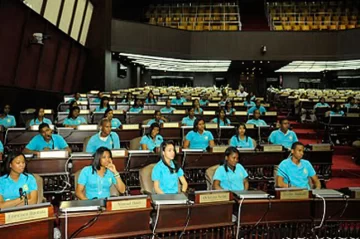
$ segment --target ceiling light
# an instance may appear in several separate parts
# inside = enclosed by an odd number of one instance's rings
[[[321,72],[326,71],[351,70],[355,70],[360,69],[360,60],[347,60],[345,61],[294,61],[283,67],[282,67],[274,72]]]

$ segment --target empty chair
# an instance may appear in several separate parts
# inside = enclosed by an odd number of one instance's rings
[[[310,29],[311,28],[307,25],[301,25],[301,30],[304,31],[309,31]]]
[[[215,172],[220,165],[215,165],[210,167],[206,170],[205,175],[205,177],[207,185],[207,190],[212,190],[213,178],[213,177],[215,173]]]
[[[150,194],[154,193],[154,188],[152,178],[151,179],[153,167],[157,164],[151,164],[144,167],[139,170],[139,174],[140,188],[141,186],[140,192],[143,194]]]

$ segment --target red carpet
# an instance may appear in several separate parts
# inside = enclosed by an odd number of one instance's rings
[[[346,187],[360,187],[360,178],[340,178],[334,177],[327,181],[326,183],[326,187],[330,189],[338,189]]]
[[[352,158],[352,156],[348,155],[334,155],[333,157],[332,176],[335,177],[341,177],[354,178],[358,177],[360,180],[360,166],[355,164]]]

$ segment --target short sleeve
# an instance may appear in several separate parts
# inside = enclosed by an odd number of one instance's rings
[[[293,135],[293,140],[294,138],[293,142],[297,142],[298,140],[296,133],[292,131]]]
[[[38,136],[34,136],[26,146],[27,150],[28,149],[33,151],[38,149],[37,148],[36,140],[37,142],[36,137]]]
[[[277,176],[280,176],[284,178],[287,178],[287,172],[285,164],[285,160],[283,161],[282,161],[278,167],[277,174]]]
[[[190,131],[186,136],[186,140],[191,141],[193,138],[193,131]]]
[[[59,144],[59,148],[62,149],[64,149],[68,147],[68,144],[67,143],[62,136],[58,135],[57,140]]]
[[[241,166],[241,171],[244,179],[248,177],[248,173],[247,172],[243,166],[239,164],[240,168]]]
[[[273,131],[270,135],[268,139],[269,142],[273,144],[274,144],[275,140],[275,131]]]
[[[2,197],[4,194],[4,185],[5,187],[4,183],[1,182],[1,179],[4,179],[2,178],[0,178],[0,194]]]
[[[185,116],[182,120],[181,124],[182,122],[182,124],[186,124],[186,118]]]
[[[16,121],[14,116],[12,116],[11,119],[11,125],[9,126],[14,127],[16,126]]]
[[[227,118],[226,121],[227,121],[227,125],[230,125],[231,123],[230,119]]]
[[[206,131],[208,132],[209,140],[214,140],[214,138],[211,132],[210,131]]]
[[[213,180],[223,181],[224,177],[224,175],[225,171],[223,166],[219,166],[215,172],[214,177],[213,175]]]
[[[87,122],[85,118],[84,117],[80,117],[81,124],[82,123],[87,124]]]
[[[0,153],[3,153],[4,152],[4,148],[2,142],[0,140]]]
[[[89,167],[85,167],[81,170],[78,180],[78,184],[80,184],[84,186],[86,185],[89,173],[89,169],[92,169]]]
[[[178,178],[179,177],[184,176],[184,173],[182,169],[180,167],[177,173]]]
[[[159,166],[158,168],[158,163],[154,168],[152,172],[152,181],[156,181],[160,180],[161,174]]]
[[[230,146],[237,147],[236,140],[236,136],[233,136],[230,140]]]
[[[253,139],[250,137],[248,137],[249,146],[252,148],[254,148]]]
[[[210,121],[213,123],[217,123],[217,118],[215,118]]]
[[[117,184],[117,181],[114,174],[111,172],[110,171],[111,176],[110,176],[113,184]]]
[[[113,136],[114,145],[114,149],[120,149],[120,141],[119,137],[116,133],[112,132],[111,133]]]
[[[96,147],[94,144],[95,139],[93,135],[88,142],[86,149],[86,152],[91,153],[93,153],[97,150],[95,149]]]
[[[35,122],[34,119],[32,119],[29,124],[31,126],[33,126]]]
[[[37,186],[36,180],[34,176],[29,174],[28,176],[27,183],[29,188],[29,192],[30,192],[34,191],[38,189]]]
[[[309,177],[312,177],[316,175],[316,173],[312,165],[308,160],[306,164],[306,165],[309,175]]]
[[[140,144],[147,144],[147,137],[145,134],[141,139]]]

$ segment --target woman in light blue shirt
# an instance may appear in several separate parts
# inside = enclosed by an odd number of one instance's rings
[[[129,112],[134,113],[139,113],[143,110],[142,103],[140,99],[135,99],[133,106],[130,108]]]
[[[167,122],[167,119],[166,118],[162,116],[161,112],[158,110],[156,110],[154,114],[154,119],[148,120],[150,121],[146,124],[148,125],[150,125],[154,123],[160,124],[158,125],[165,123],[163,122]]]
[[[325,103],[325,98],[323,97],[321,97],[319,101],[314,107],[314,109],[319,108],[331,108],[329,104],[327,103]]]
[[[110,120],[111,122],[111,128],[113,129],[117,129],[122,125],[119,119],[115,118],[113,118],[113,109],[109,108],[105,111],[104,116],[104,118],[106,118]]]
[[[79,117],[80,109],[78,106],[74,106],[76,107],[71,108],[68,116],[64,121],[64,126],[67,127],[76,128],[76,126],[83,124],[87,124],[87,122],[84,117],[80,116]]]
[[[228,101],[225,106],[225,111],[226,115],[231,115],[236,111],[234,107],[233,109],[233,103],[230,101]]]
[[[199,102],[201,106],[207,105],[209,102],[208,97],[206,94],[202,96]]]
[[[255,103],[251,100],[251,96],[249,94],[247,97],[246,95],[246,100],[244,102],[244,106],[249,108],[255,106]]]
[[[157,102],[157,100],[156,100],[152,91],[149,91],[149,92],[145,101],[146,104],[156,104]]]
[[[151,124],[148,130],[147,134],[146,134],[141,138],[140,145],[140,149],[144,150],[157,151],[158,151],[159,148],[161,143],[163,142],[163,137],[159,134],[160,132],[160,126],[158,123],[154,123],[152,124]]]
[[[152,173],[152,180],[154,183],[154,190],[156,194],[174,194],[179,193],[179,180],[181,184],[181,192],[187,192],[188,184],[184,176],[184,172],[176,162],[174,159],[176,154],[175,149],[175,145],[173,141],[165,141],[160,145],[161,158],[159,162],[154,166]]]
[[[120,102],[122,103],[126,103],[131,104],[129,103],[133,100],[132,93],[130,92],[128,92],[126,96],[126,98],[125,98]]]
[[[217,126],[229,126],[231,123],[229,119],[227,117],[224,109],[220,109],[220,111],[218,113],[218,117],[211,120],[212,123],[215,123],[219,125]]]
[[[78,105],[77,101],[74,100],[69,103],[69,107],[70,108],[66,109],[66,113],[67,111],[69,113],[71,108],[76,107],[74,106],[78,106]]]
[[[101,98],[100,105],[96,107],[96,108],[94,112],[99,112],[103,113],[107,110],[105,109],[112,108],[109,103],[109,98],[106,96],[105,96]]]
[[[246,135],[246,126],[244,123],[240,123],[236,130],[236,134],[231,138],[229,143],[230,145],[230,146],[242,148],[255,148],[254,141],[252,138]]]
[[[200,103],[198,99],[195,99],[193,102],[194,109],[194,113],[197,114],[201,114],[203,113],[203,109],[200,107]]]
[[[195,114],[194,108],[189,108],[188,111],[188,116],[183,118],[182,121],[182,125],[185,126],[193,126],[196,119]]]
[[[38,108],[34,113],[34,118],[30,121],[29,125],[31,126],[36,125],[40,125],[42,123],[47,123],[48,125],[52,125],[52,123],[50,119],[44,117],[45,113],[44,112],[44,108]]]
[[[225,152],[225,159],[215,172],[213,179],[213,189],[218,190],[248,190],[249,186],[248,178],[248,174],[242,165],[238,163],[239,159],[239,154],[238,150],[234,147],[228,147]]]
[[[9,104],[6,104],[4,107],[4,109],[0,109],[0,125],[1,125],[5,128],[16,127],[16,122],[15,117],[9,114],[11,108]]]
[[[118,171],[113,163],[112,158],[112,153],[108,148],[104,147],[99,147],[96,151],[94,155],[93,161],[91,165],[87,166],[82,169],[78,179],[78,183],[76,189],[76,195],[80,200],[97,199],[101,199],[110,197],[110,187],[114,184],[117,190],[121,193],[125,193],[125,185],[122,180]]]
[[[330,116],[334,116],[338,115],[340,116],[344,116],[344,111],[342,110],[340,105],[339,104],[335,104],[335,106],[330,112]]]
[[[169,114],[167,113],[173,113],[174,110],[177,110],[175,108],[171,107],[171,100],[169,99],[167,100],[166,101],[166,106],[162,108],[161,108],[160,112],[164,114],[164,113],[167,114],[165,113]]]
[[[5,171],[4,175],[0,179],[0,209],[15,207],[25,205],[26,200],[29,205],[37,203],[38,199],[37,183],[34,176],[27,173],[25,156],[21,153],[10,152],[7,157],[5,164]],[[19,190],[21,187],[23,194],[20,196]]]
[[[183,145],[185,149],[200,149],[205,150],[209,147],[212,147],[211,148],[215,146],[214,138],[211,132],[205,130],[205,123],[203,119],[201,119],[197,118],[194,123],[193,127],[194,127],[192,131],[188,132],[184,140],[184,145]]]

